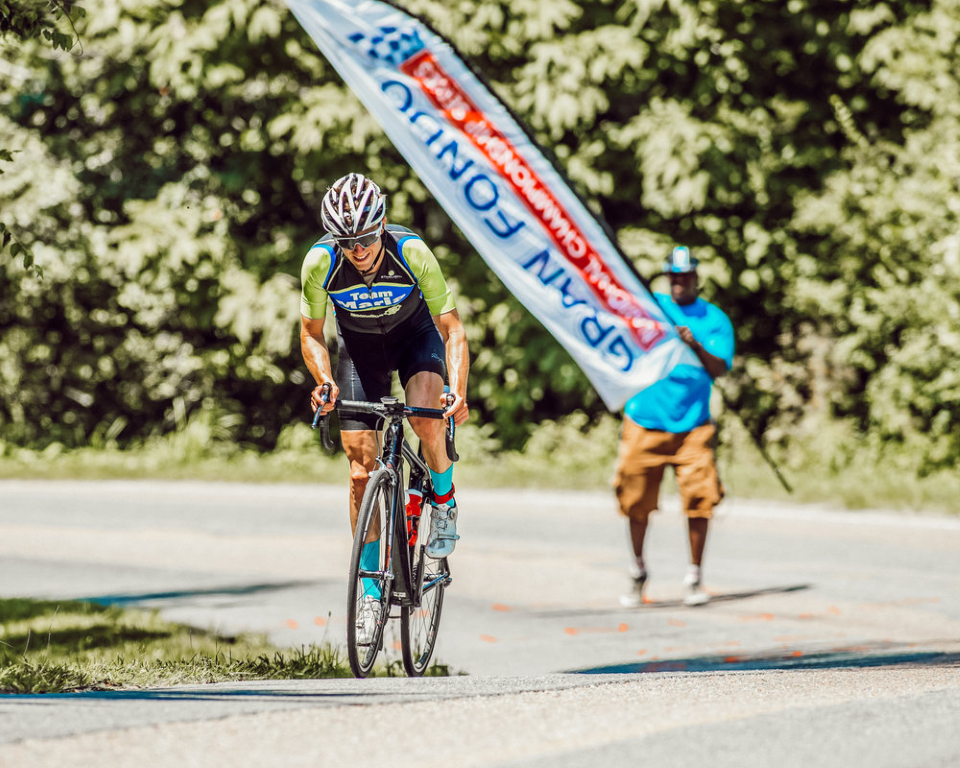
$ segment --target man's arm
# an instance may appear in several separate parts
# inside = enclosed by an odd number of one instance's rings
[[[314,410],[321,406],[321,387],[327,383],[330,387],[330,394],[327,403],[323,405],[323,414],[328,413],[332,410],[339,393],[333,374],[329,351],[324,333],[324,318],[316,319],[308,318],[301,315],[301,349],[304,360],[317,385],[311,394],[311,402]]]
[[[708,352],[701,343],[695,340],[692,333],[688,327],[684,326],[678,326],[677,329],[682,340],[692,349],[711,378],[715,379],[724,374],[727,370],[727,365],[725,360]]]
[[[453,416],[455,424],[459,426],[469,418],[469,410],[466,399],[469,370],[469,353],[465,330],[457,310],[452,310],[433,317],[445,344],[447,368],[451,393],[455,395],[455,400],[447,410],[447,416]]]

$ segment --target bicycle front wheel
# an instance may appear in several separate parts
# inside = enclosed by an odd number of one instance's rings
[[[349,664],[354,675],[360,679],[369,676],[382,645],[384,629],[390,610],[390,578],[391,569],[387,549],[388,532],[392,523],[393,497],[397,487],[391,472],[381,468],[370,475],[358,515],[350,564],[347,603],[347,644]],[[375,563],[369,549],[364,557],[365,543],[378,533]]]
[[[404,606],[401,610],[401,637],[402,657],[405,670],[409,676],[422,676],[427,668],[436,644],[445,588],[449,577],[449,571],[446,559],[435,560],[426,556],[422,543],[418,548],[418,561],[415,566],[417,570],[424,569],[423,582],[423,589],[419,606]]]

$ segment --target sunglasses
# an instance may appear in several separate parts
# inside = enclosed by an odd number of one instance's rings
[[[344,238],[334,238],[337,245],[342,249],[346,251],[352,251],[358,247],[368,247],[378,240],[380,236],[380,231],[379,227],[372,232],[354,237]]]

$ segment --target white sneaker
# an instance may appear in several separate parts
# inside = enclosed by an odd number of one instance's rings
[[[362,598],[360,609],[358,613],[356,621],[357,637],[357,645],[369,645],[373,642],[376,632],[377,625],[379,621],[381,612],[381,604],[379,600],[369,595]]]
[[[699,572],[688,572],[684,579],[684,583],[685,595],[683,601],[686,606],[698,606],[703,605],[709,602],[710,597],[703,589]]]
[[[632,575],[632,583],[630,591],[620,596],[620,602],[621,606],[629,608],[636,608],[643,605],[643,592],[648,575],[644,572],[637,575]]]
[[[458,512],[456,505],[439,505],[433,507],[431,518],[431,526],[426,548],[426,555],[434,559],[441,559],[449,556],[454,550],[456,542],[460,538],[456,531],[456,524]]]

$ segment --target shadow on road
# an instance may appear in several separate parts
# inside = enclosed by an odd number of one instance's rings
[[[911,645],[880,643],[806,651],[800,650],[752,654],[671,659],[569,670],[573,674],[625,674],[667,672],[671,671],[698,672],[768,670],[786,670],[912,666],[917,667],[960,667],[960,653],[934,650],[913,650]]]
[[[316,585],[321,582],[302,580],[274,583],[251,584],[202,589],[130,594],[112,594],[78,598],[77,600],[103,605],[128,605],[151,601],[166,600],[174,600],[199,597],[232,596],[249,595],[266,592],[271,592]]]
[[[616,613],[621,614],[626,610],[633,612],[639,610],[687,608],[681,599],[649,601],[645,599],[644,605],[640,609],[608,608],[570,609],[543,611],[532,611],[530,615],[546,618],[571,617],[610,614]],[[710,603],[744,600],[763,595],[794,592],[811,589],[810,583],[797,585],[779,586],[739,592],[721,593],[711,593]]]

